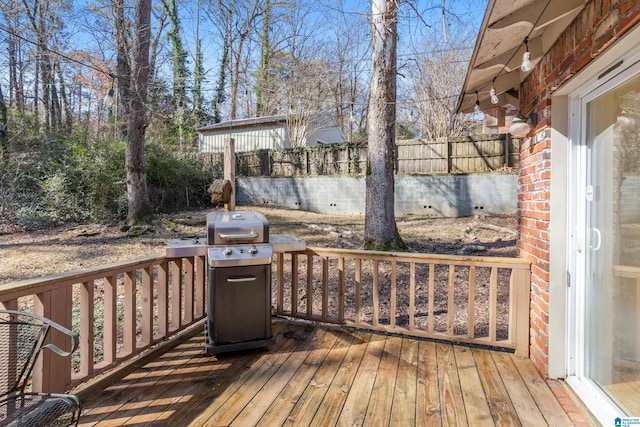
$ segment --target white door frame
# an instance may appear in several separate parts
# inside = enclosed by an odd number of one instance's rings
[[[567,288],[566,325],[566,379],[569,384],[603,425],[611,425],[616,417],[625,416],[610,398],[605,395],[595,383],[585,376],[585,355],[586,349],[585,336],[586,326],[585,299],[586,269],[590,234],[586,232],[587,206],[586,196],[587,188],[587,167],[589,160],[587,156],[586,135],[587,117],[586,110],[587,104],[640,72],[640,46],[635,46],[630,50],[623,53],[616,62],[611,62],[609,66],[623,62],[607,74],[608,67],[596,78],[588,81],[568,95],[569,123],[568,129],[569,139],[567,194],[567,264],[570,277],[570,284]]]

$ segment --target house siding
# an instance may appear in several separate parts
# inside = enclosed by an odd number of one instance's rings
[[[242,152],[262,149],[285,148],[289,148],[289,139],[286,125],[275,125],[230,130],[226,129],[221,129],[210,131],[205,131],[200,134],[199,152],[223,152],[225,140],[229,138],[233,138],[235,142],[235,148],[237,152]]]
[[[225,139],[233,138],[235,142],[235,148],[236,152],[242,152],[266,149],[282,149],[289,148],[293,145],[307,146],[315,145],[319,142],[324,143],[340,143],[345,142],[342,133],[333,119],[329,117],[317,116],[297,126],[293,123],[288,123],[286,116],[272,116],[264,118],[258,118],[240,119],[235,121],[222,123],[206,127],[199,130],[199,142],[198,146],[199,152],[223,152]],[[295,136],[297,134],[302,136],[297,140]]]
[[[526,116],[537,114],[537,126],[520,145],[519,193],[518,199],[519,227],[518,249],[521,256],[532,261],[531,287],[530,356],[534,364],[543,375],[549,375],[549,325],[550,247],[549,227],[551,212],[551,117],[553,92],[572,78],[626,33],[640,22],[640,4],[635,0],[595,0],[586,4],[584,9],[561,35],[550,50],[541,60],[520,87],[520,110]]]

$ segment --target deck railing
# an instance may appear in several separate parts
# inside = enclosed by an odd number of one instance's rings
[[[511,258],[488,258],[310,248],[305,252],[276,253],[272,299],[276,314],[298,318],[408,335],[496,346],[514,349],[519,356],[527,356],[529,345],[529,301],[530,265],[527,261]],[[0,308],[29,310],[55,321],[80,334],[80,347],[73,361],[62,361],[52,354],[43,355],[33,375],[33,390],[61,391],[90,379],[183,330],[205,316],[206,280],[206,258],[202,256],[169,259],[163,256],[152,256],[90,269],[53,275],[0,285]]]
[[[278,252],[274,280],[276,314],[302,319],[325,322],[406,335],[480,344],[515,349],[517,355],[527,357],[529,352],[530,263],[522,259],[489,257],[472,257],[314,248],[307,251],[287,254]]]
[[[204,317],[205,313],[205,257],[201,256],[170,259],[160,256],[152,256],[90,269],[53,275],[21,281],[0,286],[0,308],[27,310],[55,321],[79,334],[80,344],[73,360],[64,361],[50,352],[44,352],[34,372],[32,388],[36,391],[62,391],[74,385],[87,380],[120,363],[132,358],[153,345],[180,331]],[[65,346],[66,342],[58,342],[58,346]]]

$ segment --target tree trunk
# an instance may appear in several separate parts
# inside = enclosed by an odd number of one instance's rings
[[[136,4],[135,17],[135,38],[133,46],[133,54],[131,70],[131,89],[132,89],[127,131],[127,141],[125,165],[126,172],[128,203],[128,212],[126,224],[130,225],[146,220],[151,212],[146,180],[146,173],[144,152],[145,148],[145,131],[147,126],[146,113],[146,103],[149,74],[149,52],[151,33],[150,28],[151,0],[138,0]]]
[[[372,0],[372,66],[368,126],[368,154],[366,176],[365,237],[365,248],[376,250],[394,250],[404,248],[404,244],[397,231],[394,210],[394,176],[396,100],[396,54],[397,0]]]
[[[1,84],[0,87],[0,161],[8,159],[8,127],[7,106],[3,94]]]
[[[124,0],[113,0],[112,3],[114,22],[114,38],[117,56],[116,73],[119,76],[125,76],[125,78],[118,79],[117,85],[119,105],[122,110],[122,117],[130,118],[131,92],[131,79],[128,78],[131,74],[129,34],[129,22],[125,16],[125,4]],[[124,137],[127,131],[124,120],[117,130],[119,135]]]

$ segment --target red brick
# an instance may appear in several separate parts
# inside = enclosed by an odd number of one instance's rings
[[[638,6],[637,0],[625,0],[621,3],[620,7],[620,11],[621,15],[625,15],[627,12],[633,8]]]
[[[621,37],[623,35],[630,29],[640,22],[640,7],[637,7],[638,10],[630,14],[624,18],[619,21],[616,26],[614,32],[617,37]],[[623,16],[626,12],[622,12]]]

